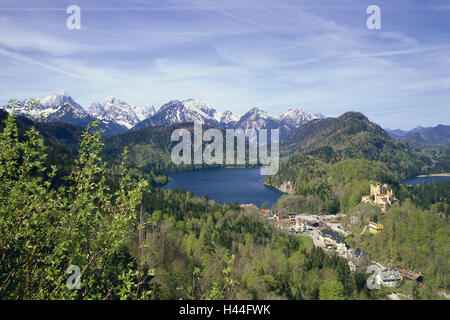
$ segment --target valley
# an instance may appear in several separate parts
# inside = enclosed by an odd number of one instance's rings
[[[425,150],[413,148],[405,141],[394,140],[380,127],[360,113],[350,112],[335,118],[314,119],[303,123],[292,124],[280,147],[280,171],[274,176],[260,176],[258,167],[236,168],[203,164],[175,166],[170,159],[171,133],[178,128],[192,129],[192,125],[183,121],[145,126],[117,134],[100,135],[95,126],[86,131],[81,126],[52,121],[35,122],[24,116],[12,117],[1,111],[3,136],[2,162],[11,168],[22,162],[8,146],[15,146],[19,153],[38,159],[25,171],[1,171],[4,183],[0,205],[3,213],[18,212],[28,201],[28,194],[39,194],[40,201],[27,208],[28,215],[39,213],[41,218],[30,226],[20,224],[2,225],[4,237],[2,244],[24,240],[8,238],[6,228],[22,233],[40,231],[30,245],[41,253],[51,251],[53,256],[42,268],[39,260],[31,261],[38,272],[31,274],[31,281],[24,284],[19,276],[12,279],[1,276],[0,280],[11,284],[10,289],[0,289],[2,297],[24,296],[29,288],[35,298],[50,298],[54,294],[68,298],[104,297],[146,299],[386,299],[394,290],[367,290],[365,264],[359,264],[358,248],[369,255],[371,260],[393,270],[411,270],[423,274],[426,286],[418,287],[411,281],[404,281],[400,289],[403,298],[440,299],[434,292],[448,292],[449,231],[448,224],[450,213],[448,181],[435,181],[413,186],[403,185],[402,180],[424,174],[431,175],[449,171],[447,149],[429,144]],[[56,258],[63,266],[72,261],[95,266],[84,277],[92,279],[85,289],[74,293],[57,287],[64,277],[64,268],[50,267],[58,277],[41,284],[39,278]],[[377,205],[361,202],[362,197],[368,194],[370,185],[378,182],[387,183],[399,201],[382,212]],[[252,114],[236,122],[245,127],[279,127],[282,120],[262,122],[266,115],[252,108]],[[124,291],[120,285],[124,270],[133,270],[127,281],[142,283],[137,291]],[[10,273],[21,265],[11,258],[3,262],[2,269]],[[66,236],[65,224],[80,225],[81,235]],[[9,248],[12,258],[15,254],[26,256],[29,252],[17,242],[17,246]],[[96,240],[88,256],[83,246],[78,247],[86,237]],[[368,231],[373,221],[384,226],[379,235]],[[58,246],[76,248],[72,255],[59,250]],[[50,247],[41,247],[47,237],[56,239]],[[98,279],[112,283],[107,292],[99,283]],[[87,214],[74,216],[78,212],[100,212],[99,216]],[[171,103],[168,107],[182,108],[179,103]],[[121,220],[116,220],[107,212],[114,212]],[[103,238],[102,234],[118,235],[114,238]],[[104,233],[96,233],[99,222]],[[57,175],[48,172],[53,164]],[[67,214],[77,220],[69,223]],[[115,268],[105,267],[113,260]],[[92,194],[91,183],[98,192]],[[18,181],[29,181],[25,186]],[[17,200],[11,202],[13,193]]]

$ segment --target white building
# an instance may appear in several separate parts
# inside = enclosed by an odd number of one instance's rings
[[[375,278],[375,282],[385,287],[387,287],[396,288],[400,286],[402,280],[402,276],[401,275],[398,271],[390,270],[385,270],[387,271],[382,271],[378,272]]]

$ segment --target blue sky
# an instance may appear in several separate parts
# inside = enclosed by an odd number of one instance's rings
[[[217,109],[243,113],[255,105],[273,114],[278,114],[290,108],[301,108],[309,112],[321,112],[328,116],[337,116],[348,110],[360,111],[384,127],[409,129],[418,125],[427,126],[450,123],[450,5],[449,1],[312,0],[308,1],[268,0],[233,1],[197,0],[166,1],[110,0],[105,1],[45,0],[36,1],[2,0],[0,4],[0,104],[4,104],[11,98],[43,97],[63,89],[86,108],[94,101],[102,101],[108,96],[116,96],[132,105],[153,104],[157,107],[171,100],[193,98],[209,103]],[[81,7],[81,30],[67,30],[65,9],[73,3]],[[381,30],[370,30],[366,28],[367,8],[371,3],[381,7]]]

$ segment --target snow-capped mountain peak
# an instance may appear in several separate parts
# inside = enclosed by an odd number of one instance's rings
[[[246,114],[251,120],[264,119],[275,118],[271,116],[266,112],[256,107],[254,107]]]
[[[249,129],[273,129],[280,128],[282,125],[280,121],[274,117],[273,117],[266,112],[256,107],[255,107],[243,115],[237,123],[235,127],[246,130]]]
[[[156,110],[153,104],[148,103],[144,105],[139,107],[134,107],[133,111],[134,111],[140,121],[142,121],[152,116],[156,113]]]
[[[151,124],[156,126],[161,125],[171,125],[177,123],[200,121],[203,124],[213,125],[217,125],[217,119],[215,118],[217,111],[207,104],[192,99],[184,100],[183,101],[173,100],[163,105],[151,118]]]
[[[287,118],[303,117],[307,115],[308,114],[304,111],[299,109],[288,109],[286,112],[282,113],[279,117],[281,120]]]
[[[234,114],[231,111],[227,110],[221,114],[219,121],[219,123],[227,124],[239,121],[241,117],[241,116]]]
[[[27,117],[33,120],[40,120],[41,118],[45,121],[50,122],[52,121],[69,122],[68,119],[72,119],[71,123],[77,124],[86,120],[90,117],[81,105],[80,105],[73,100],[70,95],[63,91],[59,91],[40,100],[38,106],[35,106],[33,102],[29,99],[16,102],[14,108],[16,114]],[[10,105],[2,107],[10,113],[14,107]]]
[[[63,90],[54,93],[41,99],[40,102],[41,104],[46,105],[52,104],[54,105],[59,103],[60,104],[67,101],[72,98]]]
[[[278,117],[279,120],[286,124],[295,128],[299,127],[305,123],[315,119],[325,118],[324,117],[321,113],[310,114],[300,109],[289,109],[289,110],[283,113],[279,116]]]
[[[96,102],[92,103],[88,110],[91,115],[101,120],[114,122],[129,129],[140,121],[134,110],[135,107],[130,106],[125,102],[115,97],[107,97],[103,104]]]
[[[184,107],[193,112],[197,112],[201,114],[206,117],[211,117],[212,119],[216,115],[217,111],[208,104],[198,101],[195,100],[191,98],[186,100],[181,101],[181,102],[184,106]]]

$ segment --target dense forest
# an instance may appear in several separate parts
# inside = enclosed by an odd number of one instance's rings
[[[386,214],[382,214],[370,205],[363,205],[353,208],[350,214],[346,217],[346,221],[350,227],[358,227],[352,231],[360,231],[362,226],[367,224],[369,220],[376,220],[385,227],[379,235],[374,235],[368,232],[361,234],[357,233],[348,239],[354,246],[364,248],[372,257],[386,266],[411,270],[424,275],[425,281],[425,287],[421,289],[421,297],[427,299],[435,297],[438,290],[450,290],[449,267],[450,251],[449,242],[450,238],[449,217],[437,210],[424,210],[417,207],[408,199],[405,203],[393,206]]]
[[[126,147],[131,152],[126,166],[138,172],[142,175],[146,175],[149,180],[155,186],[160,186],[166,182],[167,173],[172,172],[194,170],[201,170],[206,168],[227,167],[254,167],[258,164],[251,164],[247,162],[244,164],[226,164],[226,159],[225,142],[222,149],[223,159],[222,164],[174,164],[171,159],[171,151],[178,141],[171,141],[171,135],[174,130],[179,129],[184,129],[191,133],[191,143],[194,144],[194,128],[193,123],[185,123],[168,126],[152,127],[147,127],[137,130],[130,131],[123,134],[111,135],[102,137],[104,147],[101,154],[103,159],[112,167],[120,162],[120,158],[121,150]],[[249,142],[247,137],[245,141],[245,159],[248,160],[249,156],[248,146]],[[225,140],[226,134],[224,129],[219,129]],[[211,127],[205,126],[202,129],[202,134]],[[208,143],[202,140],[202,151]],[[191,159],[194,157],[193,150],[191,150]],[[237,142],[234,146],[236,153],[237,147]]]
[[[205,199],[199,199],[181,190],[163,191],[152,189],[151,193],[144,194],[145,221],[149,221],[141,248],[145,248],[144,260],[154,271],[155,298],[168,299],[277,299],[281,298],[296,299],[332,299],[369,298],[365,286],[365,279],[351,274],[346,260],[334,255],[325,254],[320,248],[306,248],[298,236],[289,235],[266,223],[256,209],[248,208],[240,209],[238,205],[219,205]],[[138,245],[139,241],[135,239],[132,251],[137,257],[140,250]]]
[[[284,195],[277,206],[292,212],[304,212],[312,214],[346,212],[361,201],[361,197],[369,193],[369,185],[380,180],[398,187],[399,181],[383,162],[360,159],[349,159],[330,164],[318,159],[314,156],[302,154],[296,154],[281,160],[279,174],[266,177],[266,182],[271,185],[278,186],[285,181],[290,181],[294,187],[291,193]]]

